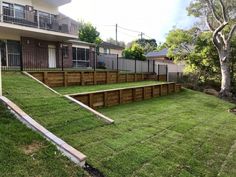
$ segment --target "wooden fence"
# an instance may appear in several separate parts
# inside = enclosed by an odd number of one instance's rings
[[[29,72],[30,74],[47,85],[51,87],[56,87],[80,85],[87,85],[108,84],[117,83],[132,82],[148,80],[155,80],[166,81],[166,75],[160,76],[158,76],[152,73],[140,73],[142,74],[136,73],[126,73],[128,74],[121,73],[114,71],[64,71],[52,72],[54,71],[46,72],[41,71],[37,72]]]
[[[68,95],[94,109],[102,107],[107,107],[125,103],[127,103],[144,100],[167,95],[172,93],[179,92],[181,89],[181,85],[178,85],[174,83],[166,83],[168,84],[163,84],[153,85],[138,87],[120,89],[116,89],[104,91],[93,92],[89,93],[78,94]]]

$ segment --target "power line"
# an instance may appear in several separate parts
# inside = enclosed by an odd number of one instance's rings
[[[136,33],[141,33],[141,32],[136,30],[130,29],[124,27],[118,26],[118,28],[128,31]]]
[[[127,36],[134,37],[136,38],[137,36],[132,35],[125,33],[122,32],[117,29],[120,29],[126,31],[133,32],[131,33],[135,33],[137,34],[138,32],[138,37],[139,35],[141,39],[144,39],[144,35],[145,36],[151,39],[156,39],[152,37],[151,37],[140,31],[128,28],[121,26],[120,26],[117,24],[113,25],[99,25],[97,26],[110,27],[114,27],[115,29],[115,39],[118,43],[118,34],[121,33]]]
[[[140,31],[131,29],[124,27],[118,26],[118,28],[128,31],[136,33],[140,33],[139,34],[141,37],[142,40],[144,35],[145,36],[151,39],[155,39],[152,37],[151,37]]]
[[[136,38],[139,36],[137,35],[138,36],[127,34],[129,33],[122,32],[118,32],[120,33],[127,36],[131,37]]]

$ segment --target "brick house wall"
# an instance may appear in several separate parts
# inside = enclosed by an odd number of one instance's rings
[[[59,68],[62,66],[62,56],[61,43],[59,42],[48,41],[42,40],[26,37],[21,37],[22,53],[22,59],[24,68],[49,68],[48,45],[55,45],[56,47],[56,67]],[[72,66],[72,44],[66,44],[68,47],[68,56],[64,57],[64,61],[63,59],[65,69],[66,68],[71,68]]]
[[[73,67],[72,56],[73,58],[72,53],[72,44],[68,43],[64,43],[66,44],[62,44],[67,47],[68,51],[67,53],[69,54],[67,56],[63,56],[63,64],[64,68],[71,68]],[[57,43],[57,67],[61,68],[62,64],[62,56],[61,43]]]

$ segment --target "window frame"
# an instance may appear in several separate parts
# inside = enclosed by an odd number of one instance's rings
[[[21,19],[25,19],[25,13],[26,7],[22,5],[16,4],[13,5],[14,14],[14,18]],[[20,11],[24,12],[22,13],[23,17],[21,17],[17,15],[16,14],[20,12],[22,12]],[[23,8],[20,10],[15,8],[18,7]]]
[[[90,50],[86,48],[76,47],[72,47],[72,62],[75,67],[77,67],[80,65],[77,63],[81,62],[79,63],[90,63],[90,58],[89,54]],[[84,52],[83,54],[80,52]],[[82,55],[82,59],[81,57]],[[75,62],[75,66],[74,64]]]

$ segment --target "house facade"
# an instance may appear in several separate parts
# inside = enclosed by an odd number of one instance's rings
[[[118,45],[113,44],[106,42],[102,42],[99,46],[99,53],[103,54],[112,55],[119,55],[117,56],[122,57],[122,53],[124,49],[125,48]]]
[[[11,67],[16,68],[22,66],[26,68],[55,68],[63,66],[69,68],[79,66],[79,62],[82,60],[89,60],[87,56],[89,52],[90,48],[87,51],[87,46],[81,50],[69,40],[78,40],[78,23],[72,19],[59,12],[58,7],[71,2],[71,0],[0,0],[0,56],[3,67]],[[78,53],[75,55],[75,51]],[[81,58],[78,57],[80,54]]]

